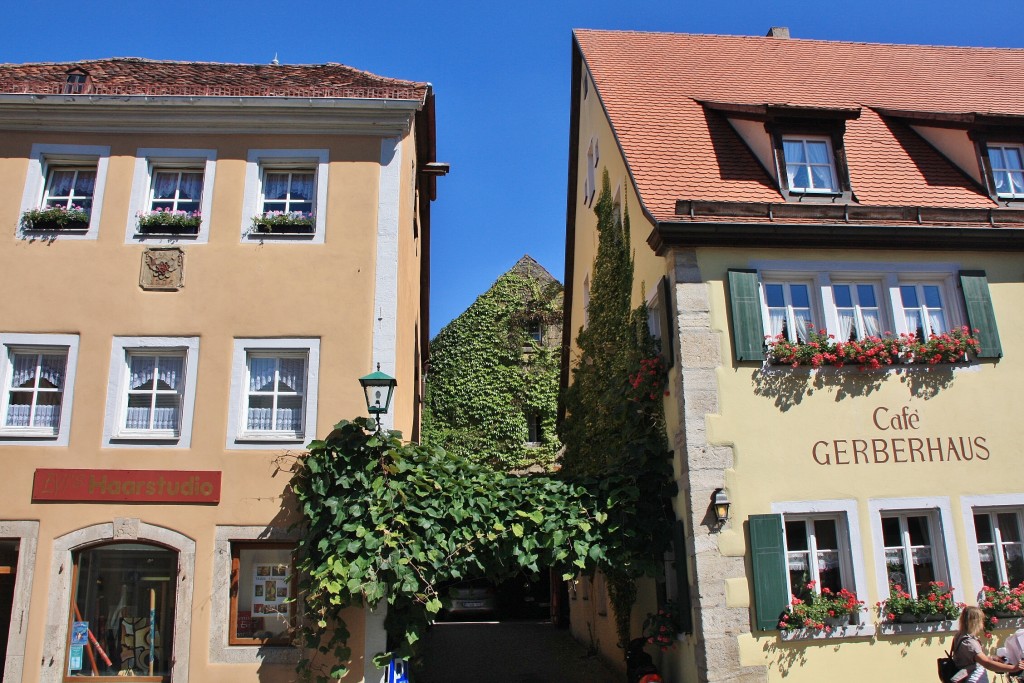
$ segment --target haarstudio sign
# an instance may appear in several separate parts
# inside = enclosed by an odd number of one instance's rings
[[[811,448],[811,456],[818,465],[898,464],[923,462],[984,461],[989,459],[990,453],[985,436],[953,436],[925,432],[920,412],[907,406],[895,408],[880,405],[870,413],[872,428],[878,432],[877,437],[822,440],[816,441]]]
[[[55,469],[37,469],[34,476],[32,498],[36,501],[91,502],[186,503],[215,504],[219,502],[221,487],[221,472],[216,471]]]

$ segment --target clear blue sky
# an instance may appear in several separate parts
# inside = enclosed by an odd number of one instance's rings
[[[432,335],[527,252],[561,280],[563,268],[571,28],[585,28],[763,35],[771,25],[789,26],[793,37],[840,40],[1024,47],[1024,17],[1019,0],[931,0],[862,0],[855,2],[777,0],[525,0],[514,3],[460,0],[292,1],[180,0],[176,2],[114,0],[4,0],[0,17],[0,62],[61,61],[117,56],[134,56],[158,59],[267,63],[277,54],[282,63],[340,62],[386,76],[432,82],[436,91],[438,159],[452,164],[452,174],[439,180],[439,196],[433,211]]]

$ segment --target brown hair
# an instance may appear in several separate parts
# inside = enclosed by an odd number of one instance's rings
[[[959,632],[962,634],[968,634],[980,638],[984,631],[985,619],[985,614],[982,609],[976,606],[966,606],[959,617]]]

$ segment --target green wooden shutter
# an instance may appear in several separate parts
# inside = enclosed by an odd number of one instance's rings
[[[673,305],[670,282],[667,277],[663,277],[659,283],[659,307],[660,317],[662,354],[666,361],[667,367],[671,368],[674,364],[675,342],[676,337],[674,323],[676,316],[676,311]]]
[[[779,619],[789,602],[786,573],[786,566],[781,515],[750,515],[748,525],[753,576],[755,605],[755,625],[758,630],[777,630]]]
[[[685,529],[682,521],[676,521],[673,526],[673,535],[672,540],[676,587],[676,600],[679,610],[680,629],[684,633],[693,633],[693,623],[690,587],[688,572],[688,554],[685,539]]]
[[[763,361],[765,357],[764,344],[764,332],[761,309],[761,303],[757,272],[753,270],[730,269],[728,273],[729,285],[729,293],[732,317],[732,330],[734,354],[737,361]]]
[[[978,338],[981,343],[977,354],[979,358],[1001,358],[1002,353],[994,311],[991,300],[985,271],[960,271],[960,279],[966,306],[969,327],[979,330]]]

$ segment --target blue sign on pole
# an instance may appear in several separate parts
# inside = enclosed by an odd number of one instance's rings
[[[406,661],[401,659],[392,659],[389,665],[388,672],[388,683],[409,683],[408,669],[408,665]]]

